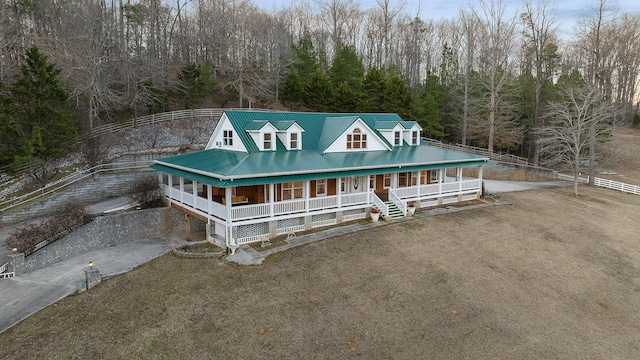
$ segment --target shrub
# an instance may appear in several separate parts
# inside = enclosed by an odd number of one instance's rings
[[[53,215],[37,223],[33,223],[18,227],[11,232],[4,244],[10,249],[17,248],[19,252],[32,253],[35,249],[36,245],[45,240],[54,241],[62,237],[75,228],[89,222],[91,218],[85,207],[75,202],[71,202],[61,206],[55,211]]]
[[[133,184],[132,189],[129,195],[130,199],[141,207],[144,208],[150,208],[164,205],[161,199],[161,191],[160,186],[156,178],[152,177],[144,178],[137,181]]]

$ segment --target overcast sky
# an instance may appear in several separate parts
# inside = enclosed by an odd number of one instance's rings
[[[451,19],[458,17],[459,9],[470,4],[474,4],[477,6],[478,1],[470,0],[407,0],[405,10],[410,16],[415,16],[420,8],[420,16],[423,20]],[[549,4],[555,3],[558,9],[559,27],[560,36],[563,37],[573,32],[572,29],[578,19],[594,12],[587,7],[594,1],[587,0],[550,0]],[[256,5],[267,10],[279,9],[289,5],[295,2],[294,0],[252,0]],[[618,9],[622,12],[640,12],[640,0],[608,0],[607,2],[612,4],[617,3]],[[513,12],[517,11],[522,5],[522,0],[504,0],[508,5],[508,9]],[[372,8],[377,6],[375,0],[354,0],[360,3],[362,9]],[[398,4],[401,0],[391,0],[391,4]]]

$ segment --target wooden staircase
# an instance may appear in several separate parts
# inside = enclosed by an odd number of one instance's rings
[[[401,218],[405,216],[402,212],[394,203],[390,201],[386,201],[385,203],[388,207],[389,211],[389,216],[393,219]]]

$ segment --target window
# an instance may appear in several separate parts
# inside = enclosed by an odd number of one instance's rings
[[[411,172],[411,182],[410,186],[414,186],[418,185],[418,172]]]
[[[373,175],[369,177],[369,188],[371,189],[375,189],[376,187],[376,177],[377,176]]]
[[[233,146],[233,131],[231,130],[224,130],[223,133],[223,142],[225,146]]]
[[[398,187],[406,187],[407,185],[407,173],[403,172],[398,174]]]
[[[427,172],[426,170],[422,170],[421,172],[420,170],[420,184],[427,184]]]
[[[263,136],[263,144],[264,150],[272,150],[272,134],[270,133],[264,133]]]
[[[327,180],[325,179],[321,179],[316,181],[316,196],[326,196],[326,188]]]
[[[394,145],[396,146],[400,146],[401,144],[401,132],[397,131],[395,132],[394,133]]]
[[[386,190],[387,189],[391,187],[391,174],[384,174],[383,179],[383,186]]]
[[[413,131],[412,134],[412,145],[417,145],[418,143],[418,131]]]
[[[298,199],[303,197],[303,181],[297,182],[288,182],[282,183],[282,200]]]
[[[298,149],[298,133],[291,133],[290,136],[290,149]]]
[[[344,193],[346,192],[346,178],[341,178],[341,192]]]
[[[363,149],[367,147],[366,140],[366,134],[362,134],[360,129],[359,128],[355,128],[352,134],[347,134],[347,149]]]
[[[430,182],[434,183],[439,181],[439,171],[437,170],[431,170],[430,173]]]

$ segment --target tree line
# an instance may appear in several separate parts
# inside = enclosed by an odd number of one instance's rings
[[[572,84],[592,85],[613,108],[610,124],[630,123],[637,115],[636,86],[640,64],[640,14],[626,13],[611,0],[591,0],[588,12],[571,33],[561,37],[557,30],[562,18],[547,0],[523,0],[517,12],[508,12],[504,0],[482,0],[460,9],[456,19],[429,19],[422,13],[408,14],[403,1],[379,0],[367,10],[352,0],[303,1],[274,11],[264,11],[247,0],[106,0],[100,1],[0,0],[0,83],[3,87],[2,130],[10,138],[7,124],[19,121],[11,107],[16,108],[14,86],[25,76],[23,69],[34,51],[47,60],[67,99],[65,110],[70,111],[75,131],[87,135],[96,126],[155,112],[205,106],[267,107],[317,111],[395,112],[404,118],[418,120],[430,136],[448,141],[499,149],[526,156],[538,164],[551,156],[541,153],[542,130],[551,120],[549,103],[561,101]],[[22,137],[37,139],[41,126],[28,126]],[[29,158],[15,153],[11,161]]]

